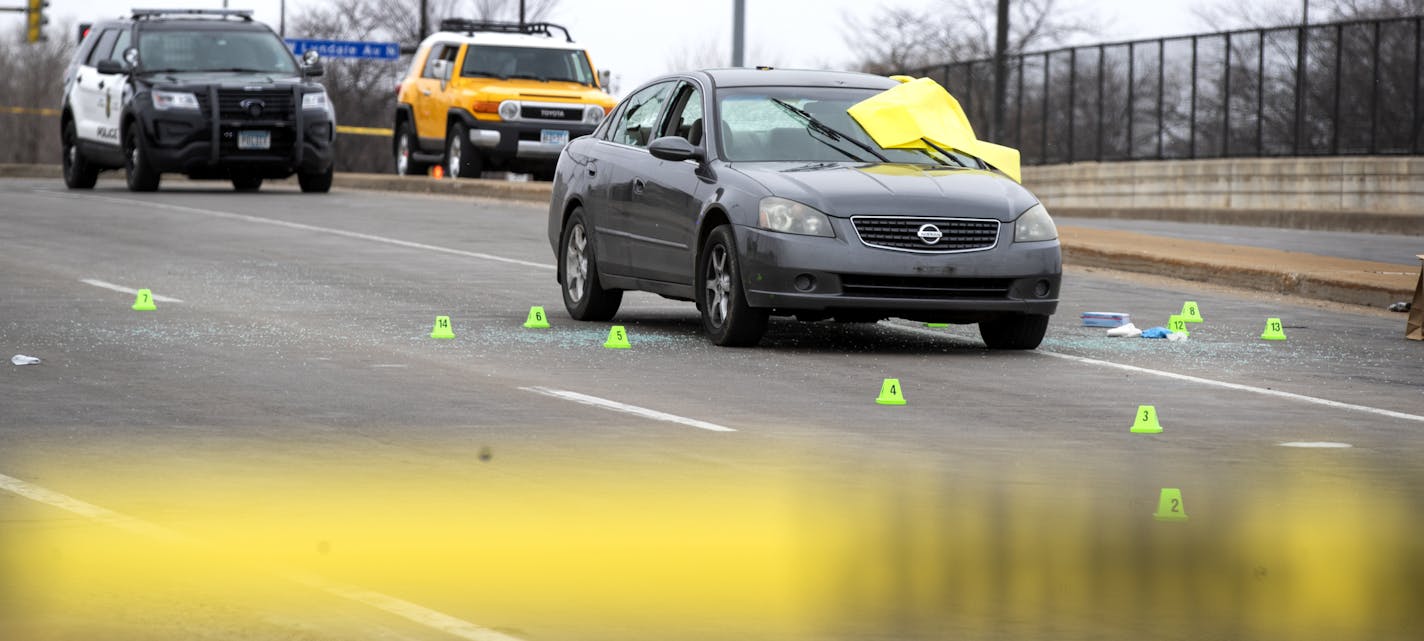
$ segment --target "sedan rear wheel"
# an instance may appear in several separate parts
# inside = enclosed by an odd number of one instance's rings
[[[704,329],[715,344],[722,346],[749,346],[757,344],[765,332],[769,314],[768,310],[749,307],[743,290],[738,256],[731,226],[721,225],[712,231],[699,257],[697,299]]]
[[[562,290],[565,306],[571,317],[577,320],[592,321],[604,321],[612,318],[620,306],[623,294],[622,290],[606,290],[602,288],[598,274],[594,246],[581,208],[575,208],[566,222],[561,240],[562,256],[560,268],[563,286]]]

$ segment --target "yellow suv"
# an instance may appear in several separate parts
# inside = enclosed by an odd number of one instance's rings
[[[416,50],[410,69],[400,84],[394,122],[393,148],[396,172],[403,175],[424,174],[430,165],[441,164],[449,177],[478,177],[482,171],[499,169],[533,174],[537,179],[551,179],[561,150],[571,139],[590,134],[616,102],[601,89],[597,74],[585,50],[573,42],[566,28],[549,23],[502,23],[449,19],[441,21],[441,31],[425,39]],[[562,32],[562,39],[554,37],[554,30]]]

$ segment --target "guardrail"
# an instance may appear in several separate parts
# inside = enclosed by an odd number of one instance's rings
[[[1411,17],[1232,31],[1071,47],[1008,57],[1006,106],[1000,142],[1020,148],[1024,164],[1052,164],[1085,160],[1101,161],[1272,156],[1424,154],[1424,105],[1421,101],[1421,59],[1424,55],[1424,16]],[[913,69],[909,73],[936,78],[960,100],[973,122],[985,128],[993,119],[994,64],[992,58]]]

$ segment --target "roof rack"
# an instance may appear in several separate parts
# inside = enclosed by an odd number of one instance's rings
[[[440,27],[441,31],[464,32],[468,35],[478,32],[509,33],[555,37],[551,30],[556,29],[562,32],[567,42],[573,42],[568,30],[561,25],[545,22],[527,22],[523,23],[484,21],[479,21],[457,18],[451,18],[440,21]]]
[[[252,22],[253,11],[249,9],[132,9],[132,16],[133,20],[142,20],[169,17],[205,16],[225,19],[230,17],[239,18],[247,22]]]

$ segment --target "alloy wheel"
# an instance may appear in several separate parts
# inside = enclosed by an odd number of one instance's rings
[[[721,327],[726,320],[728,312],[731,290],[731,278],[728,266],[728,254],[725,245],[718,244],[711,247],[711,254],[707,263],[705,287],[707,293],[705,299],[708,309],[709,319],[713,326]]]
[[[587,237],[583,225],[575,225],[570,231],[565,254],[565,282],[569,298],[574,301],[582,301],[587,283],[588,270]]]

